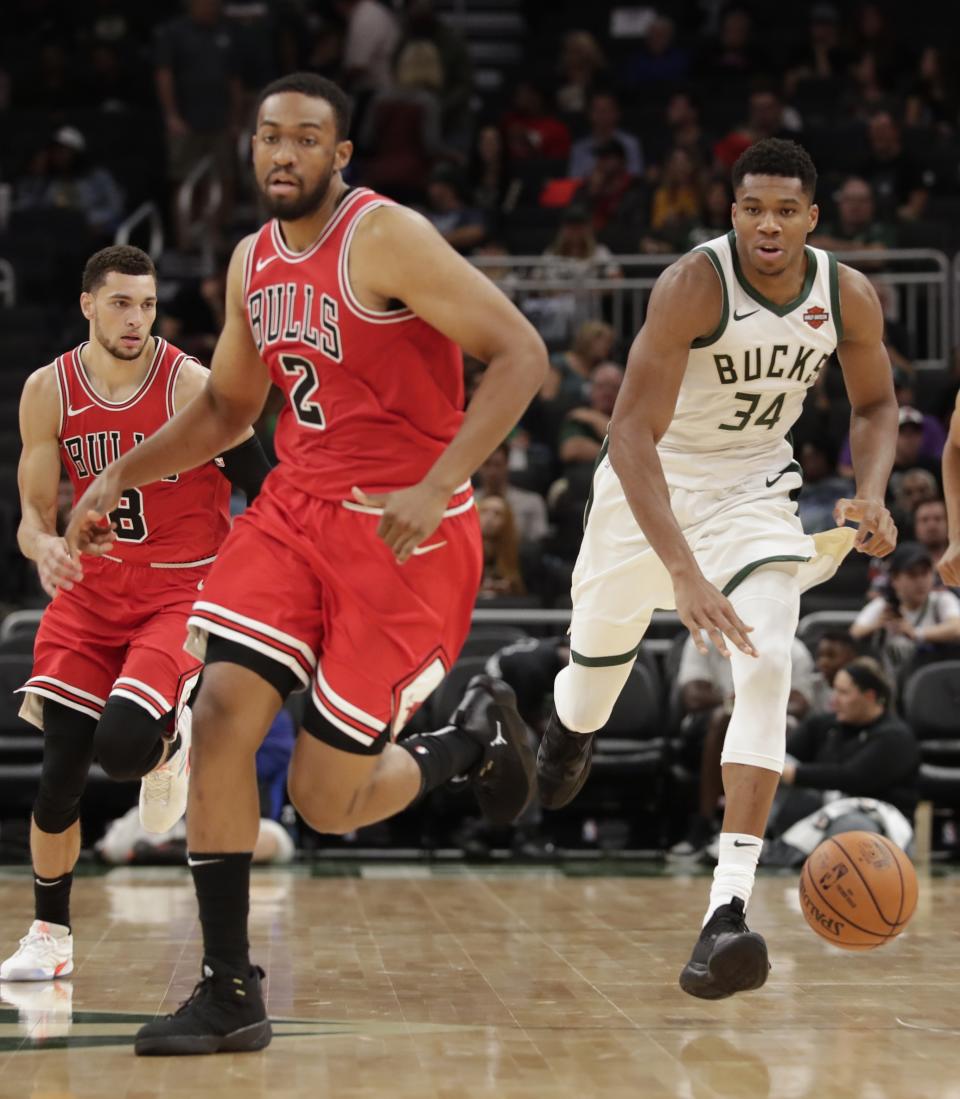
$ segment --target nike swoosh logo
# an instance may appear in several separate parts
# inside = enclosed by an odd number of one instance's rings
[[[759,312],[759,308],[751,312],[742,314],[738,314],[735,309],[733,316],[734,321],[739,321],[747,318],[754,315]]]
[[[217,859],[197,860],[188,856],[188,867],[195,867],[220,863],[224,861],[223,859]]]
[[[256,267],[256,271],[259,272],[272,262],[280,257],[273,255],[266,258],[257,260]]]
[[[448,544],[445,540],[440,542],[418,547],[413,550],[413,555],[422,555],[433,551],[442,548]]]
[[[73,408],[68,405],[67,412],[68,415],[78,415],[94,407],[96,407],[92,403],[80,408]]]
[[[765,482],[766,487],[771,487],[777,483],[780,479],[788,473],[795,472],[800,472],[795,463],[791,463],[772,478],[767,478]]]
[[[760,845],[756,843],[745,843],[735,840],[733,845],[736,847],[756,847]]]

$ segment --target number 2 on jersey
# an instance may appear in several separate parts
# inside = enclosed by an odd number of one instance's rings
[[[755,426],[765,427],[769,430],[773,428],[781,417],[785,394],[781,393],[777,395],[771,403],[760,415],[753,419],[754,414],[761,399],[761,394],[755,394],[738,392],[733,395],[736,400],[746,402],[747,407],[735,410],[733,414],[738,422],[732,424],[722,423],[718,426],[720,430],[735,431],[743,431],[752,421]]]
[[[280,365],[285,373],[297,379],[290,391],[291,406],[299,423],[318,430],[325,430],[326,420],[321,406],[315,395],[320,387],[316,368],[312,362],[303,356],[283,353],[280,357]]]

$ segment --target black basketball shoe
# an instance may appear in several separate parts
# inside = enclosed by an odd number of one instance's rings
[[[210,1054],[224,1052],[245,1052],[263,1049],[270,1043],[272,1033],[261,991],[261,981],[265,973],[258,967],[252,967],[245,977],[228,972],[216,972],[205,959],[203,966],[203,977],[186,1001],[173,1013],[142,1026],[135,1037],[135,1054],[142,1056]]]
[[[759,989],[766,981],[770,968],[766,943],[761,935],[749,931],[745,921],[743,900],[735,897],[730,903],[717,908],[703,929],[689,961],[682,971],[679,979],[680,987],[689,994],[702,999],[715,1000],[728,997],[738,992]]]
[[[540,743],[537,759],[537,777],[541,804],[548,809],[558,809],[571,802],[583,786],[590,772],[596,733],[576,733],[565,729],[554,709]]]
[[[483,753],[480,761],[470,772],[468,777],[485,818],[493,825],[501,827],[512,823],[527,808],[534,790],[535,763],[525,724],[517,711],[514,691],[502,680],[481,674],[470,679],[462,701],[451,719],[451,723],[479,743]]]

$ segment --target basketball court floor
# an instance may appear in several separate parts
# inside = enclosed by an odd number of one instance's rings
[[[774,968],[764,990],[713,1004],[687,998],[675,984],[699,925],[708,884],[707,877],[645,876],[629,865],[546,870],[366,865],[325,875],[299,868],[255,872],[252,929],[256,960],[267,969],[275,1039],[264,1053],[179,1059],[135,1059],[131,1043],[138,1024],[187,997],[197,976],[199,946],[192,887],[185,869],[121,869],[76,880],[73,906],[77,967],[70,980],[39,986],[0,984],[0,1098],[5,1099],[300,1099],[766,1099],[960,1099],[960,938],[957,933],[960,877],[922,876],[918,913],[899,939],[873,953],[845,954],[817,938],[800,915],[795,875],[760,877],[750,910],[751,924],[767,936]],[[0,941],[6,953],[27,928],[33,895],[28,867],[0,871]]]

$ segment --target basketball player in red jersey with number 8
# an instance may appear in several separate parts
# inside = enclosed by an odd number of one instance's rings
[[[72,872],[80,850],[79,804],[94,757],[110,777],[124,782],[141,777],[140,820],[148,831],[165,833],[182,817],[186,805],[189,758],[190,710],[184,706],[201,670],[198,660],[183,651],[187,615],[229,527],[229,478],[253,498],[270,467],[249,428],[231,438],[248,437],[216,463],[207,461],[176,476],[127,492],[111,515],[115,544],[108,555],[78,563],[56,531],[56,507],[61,468],[66,469],[77,498],[107,463],[153,433],[201,390],[207,371],[183,352],[150,334],[156,313],[156,273],[149,255],[131,246],[116,246],[101,250],[88,260],[82,278],[81,308],[90,325],[89,340],[30,375],[19,403],[23,448],[18,469],[23,516],[17,537],[23,553],[37,564],[41,584],[53,601],[44,611],[35,643],[32,674],[24,686],[21,715],[44,731],[43,761],[31,828],[31,853],[35,877],[35,920],[17,951],[0,965],[0,981],[35,981],[67,976],[73,968],[70,905]]]
[[[476,676],[449,727],[393,744],[396,734],[455,661],[467,632],[481,574],[481,541],[468,478],[516,422],[546,376],[546,348],[532,327],[492,284],[447,246],[423,218],[367,190],[348,188],[340,176],[351,156],[348,100],[335,84],[308,74],[295,74],[270,84],[260,99],[253,149],[256,180],[274,220],[237,247],[228,273],[227,316],[204,393],[162,431],[103,472],[75,511],[66,538],[74,551],[102,552],[110,537],[97,525],[126,489],[202,462],[259,415],[272,379],[287,395],[275,438],[279,459],[255,505],[238,520],[190,617],[189,647],[206,655],[204,677],[194,709],[194,752],[188,818],[188,842],[204,937],[203,979],[179,1012],[142,1027],[135,1045],[139,1055],[259,1050],[271,1040],[257,969],[250,966],[247,938],[250,857],[259,821],[253,756],[283,699],[293,688],[309,690],[303,731],[297,740],[287,789],[303,817],[322,833],[345,832],[391,816],[450,778],[468,774],[485,815],[500,824],[516,817],[530,800],[534,766],[510,689],[497,680]],[[463,412],[462,359],[456,344],[490,365],[467,413]]]

